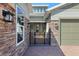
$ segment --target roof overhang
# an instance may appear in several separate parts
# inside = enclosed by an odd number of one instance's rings
[[[61,3],[63,4],[59,4],[53,7],[47,9],[46,11],[50,11],[56,9],[58,9],[62,6],[66,5],[68,3]]]

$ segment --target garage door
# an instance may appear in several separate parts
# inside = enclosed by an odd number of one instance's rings
[[[79,20],[77,19],[62,19],[60,25],[61,23],[60,27],[61,26],[60,30],[62,31],[60,31],[61,35],[60,38],[61,36],[60,40],[61,38],[61,45],[79,45]]]

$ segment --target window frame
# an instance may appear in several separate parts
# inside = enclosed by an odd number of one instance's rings
[[[22,39],[23,37],[22,42],[21,40],[18,44],[17,40],[18,42],[18,35],[17,37],[18,32],[17,31],[17,27],[19,27],[21,25],[18,26],[17,23],[18,25],[17,20],[18,15],[19,16],[23,16],[23,14],[18,14],[17,11],[17,7],[19,7],[17,3],[16,6],[16,46],[18,46],[24,41],[24,37],[25,35],[24,34],[25,30],[24,29],[24,25],[20,27],[23,27],[23,35]],[[24,21],[25,21],[25,20],[24,19]]]

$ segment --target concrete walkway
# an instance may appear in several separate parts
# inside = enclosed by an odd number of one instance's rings
[[[79,56],[79,46],[77,46],[69,45],[71,46],[67,45],[63,45],[65,46],[61,46],[61,48],[63,52],[66,56]]]
[[[45,45],[47,46],[43,45],[45,46],[41,45],[43,46],[30,46],[26,52],[25,51],[24,56],[64,56],[64,55],[61,49],[57,46],[49,46]]]

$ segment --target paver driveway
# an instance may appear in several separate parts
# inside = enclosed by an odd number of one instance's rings
[[[49,46],[45,45],[47,46],[43,45],[45,46],[30,46],[26,52],[25,51],[24,56],[64,56],[64,55],[61,49],[57,46]]]

